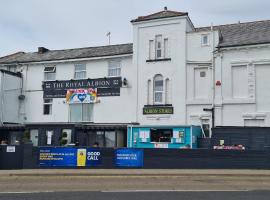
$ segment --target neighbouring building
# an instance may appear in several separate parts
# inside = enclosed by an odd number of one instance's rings
[[[270,20],[231,24],[206,27],[194,27],[187,13],[171,11],[165,7],[163,11],[146,16],[142,16],[131,21],[133,28],[133,43],[94,47],[60,50],[50,50],[40,46],[37,52],[27,53],[21,52],[0,58],[0,65],[1,73],[13,75],[16,80],[10,82],[12,94],[7,102],[5,94],[9,89],[6,83],[0,82],[1,94],[1,125],[0,130],[10,135],[14,135],[12,141],[20,140],[23,132],[30,138],[34,145],[63,145],[77,142],[81,145],[92,145],[96,142],[105,147],[118,147],[127,146],[136,147],[181,148],[188,144],[195,147],[197,137],[211,137],[211,128],[215,126],[225,127],[236,126],[270,127],[270,78]],[[4,109],[14,109],[10,112]],[[7,115],[6,119],[2,117]]]

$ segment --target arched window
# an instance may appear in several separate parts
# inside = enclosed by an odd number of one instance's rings
[[[154,99],[154,104],[163,104],[164,100],[163,93],[164,93],[164,89],[163,76],[161,75],[156,75],[154,78],[154,87],[153,91]]]

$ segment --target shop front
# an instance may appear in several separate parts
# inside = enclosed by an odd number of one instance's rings
[[[135,126],[130,125],[128,128],[128,147],[139,148],[187,148],[185,149],[193,148],[197,148],[197,139],[202,136],[202,132],[200,127],[196,126],[143,126],[139,126],[135,125]]]

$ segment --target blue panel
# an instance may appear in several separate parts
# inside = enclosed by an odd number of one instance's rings
[[[39,162],[40,166],[48,167],[49,166],[77,166],[77,149],[73,148],[65,148],[57,147],[59,148],[47,147],[41,147],[40,149],[39,158]]]
[[[138,149],[134,149],[123,148],[115,150],[115,165],[118,167],[143,167],[143,150]]]

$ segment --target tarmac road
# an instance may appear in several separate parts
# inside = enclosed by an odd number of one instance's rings
[[[77,169],[71,170],[59,169],[49,170],[42,169],[38,170],[4,170],[0,171],[0,192],[42,192],[51,191],[55,192],[98,191],[135,190],[169,190],[192,191],[196,190],[203,191],[214,191],[212,190],[221,191],[228,190],[232,191],[261,190],[270,190],[270,170],[156,170],[130,169],[112,170],[108,169],[98,170],[91,169],[83,170]]]
[[[252,200],[269,200],[270,191],[237,191],[239,192],[231,191],[223,192],[225,191],[216,192],[218,191],[210,192],[212,191],[202,192],[164,192],[166,191],[155,192],[150,192],[63,192],[41,193],[35,193],[13,194],[0,194],[0,200],[64,200],[111,200],[157,200],[218,200]]]

